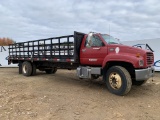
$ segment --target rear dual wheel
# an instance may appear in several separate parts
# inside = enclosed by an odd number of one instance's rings
[[[36,73],[36,65],[33,63],[26,61],[22,63],[22,74],[25,76],[29,76],[37,74]]]
[[[32,73],[32,66],[30,62],[26,61],[22,63],[22,72],[24,76],[30,76]]]

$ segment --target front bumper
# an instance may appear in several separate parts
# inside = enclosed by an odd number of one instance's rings
[[[147,80],[148,79],[154,75],[154,67],[153,66],[145,69],[141,69],[135,70],[135,74],[136,80],[137,81]]]

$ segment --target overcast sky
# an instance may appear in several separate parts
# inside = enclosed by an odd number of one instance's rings
[[[8,37],[13,39],[18,42],[23,41],[34,40],[42,38],[54,37],[62,35],[66,35],[73,34],[73,31],[77,31],[87,33],[91,31],[103,33],[109,33],[116,38],[118,38],[122,41],[131,40],[138,40],[156,38],[160,38],[160,4],[158,0],[98,0],[39,0],[0,0],[0,37]]]

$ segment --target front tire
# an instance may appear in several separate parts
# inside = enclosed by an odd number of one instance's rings
[[[32,72],[32,66],[30,62],[26,61],[24,63],[23,61],[22,68],[22,72],[24,76],[31,76]]]
[[[123,95],[127,94],[130,90],[132,85],[132,82],[131,77],[129,73],[124,67],[118,66],[114,66],[110,68],[109,69],[106,74],[106,84],[109,91],[114,94],[119,95]]]

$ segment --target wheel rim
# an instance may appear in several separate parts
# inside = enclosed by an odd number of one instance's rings
[[[110,74],[109,78],[109,82],[112,88],[115,89],[119,89],[122,85],[122,80],[119,74],[115,72],[114,72]]]
[[[26,65],[24,65],[23,68],[23,73],[26,73],[27,69]]]

